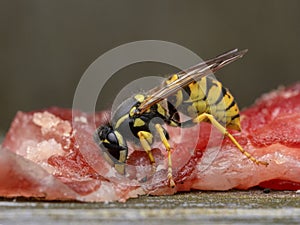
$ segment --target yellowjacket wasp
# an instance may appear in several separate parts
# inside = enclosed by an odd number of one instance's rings
[[[151,90],[146,94],[138,94],[126,100],[119,106],[114,114],[110,123],[98,128],[95,134],[94,139],[100,146],[104,146],[103,152],[106,159],[121,174],[125,174],[125,167],[128,153],[128,149],[126,141],[134,141],[135,138],[146,152],[152,165],[155,165],[155,160],[151,151],[151,146],[154,141],[154,135],[158,135],[168,153],[168,182],[170,187],[176,186],[172,176],[171,146],[168,141],[169,135],[162,125],[164,123],[170,126],[181,127],[189,127],[201,122],[209,122],[219,130],[223,135],[228,137],[237,148],[247,157],[256,164],[261,164],[267,166],[267,162],[260,161],[255,158],[249,153],[245,151],[232,135],[225,129],[228,128],[240,131],[240,119],[238,106],[230,92],[218,81],[208,76],[210,74],[220,69],[226,65],[242,57],[248,50],[237,51],[239,49],[234,49],[190,68],[186,70],[172,75],[160,86]],[[179,112],[189,116],[191,119],[181,122]],[[156,134],[152,134],[154,130]]]

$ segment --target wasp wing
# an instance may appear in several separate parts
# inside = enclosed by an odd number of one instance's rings
[[[164,83],[163,85],[153,89],[148,92],[151,94],[148,94],[146,99],[142,102],[138,109],[136,113],[139,114],[143,113],[153,105],[161,101],[171,95],[176,93],[177,91],[195,81],[197,81],[203,77],[213,73],[224,67],[226,65],[242,57],[248,51],[247,49],[240,51],[237,50],[239,49],[235,49],[224,53],[212,59],[202,62],[183,71],[177,73],[179,78],[173,82],[168,84]]]

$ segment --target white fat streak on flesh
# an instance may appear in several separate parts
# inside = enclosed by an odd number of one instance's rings
[[[270,101],[279,97],[277,96],[280,96],[286,99],[290,98],[299,94],[299,90],[298,89],[292,90],[294,89],[289,90],[285,90],[284,86],[279,86],[277,89],[265,94],[264,94],[254,102],[258,103],[262,101],[268,102],[268,101],[272,102]]]
[[[48,160],[50,156],[57,155],[64,155],[66,154],[62,147],[60,143],[57,143],[55,139],[48,139],[50,140],[45,140],[41,142],[35,143],[37,142],[32,142],[28,141],[24,144],[26,147],[26,152],[22,154],[25,158],[30,160],[40,165],[41,166],[50,173],[52,174],[56,171],[55,170],[52,166],[48,164]]]
[[[218,153],[214,160],[208,157],[214,154],[215,149],[213,148],[207,149],[200,162],[197,166],[193,174],[197,177],[191,187],[192,188],[203,190],[228,190],[233,188],[246,189],[255,186],[264,181],[275,179],[291,180],[295,182],[300,182],[300,161],[299,156],[296,157],[298,149],[284,146],[280,144],[276,144],[256,150],[252,147],[251,149],[245,149],[252,154],[255,152],[255,156],[260,160],[269,162],[269,166],[267,167],[256,165],[241,154],[234,148],[228,146],[218,152]]]
[[[135,198],[139,196],[140,195],[146,195],[145,190],[144,190],[140,187],[133,186],[129,187],[127,187],[128,189],[124,191],[124,187],[120,188],[118,184],[110,182],[102,181],[100,186],[97,190],[92,193],[85,196],[80,196],[76,199],[82,201],[95,202],[99,202],[99,201],[108,203],[109,202],[115,201],[124,202],[128,199],[131,198]]]
[[[88,122],[86,117],[82,116],[76,116],[74,119],[75,122],[80,122],[86,124],[88,123],[86,122]]]
[[[69,121],[67,121],[63,120],[56,116],[50,113],[45,111],[46,112],[42,112],[34,113],[33,118],[33,122],[37,125],[41,127],[41,131],[43,135],[44,135],[50,132],[55,132],[60,134],[61,135],[66,136],[70,136],[72,129],[72,127]]]

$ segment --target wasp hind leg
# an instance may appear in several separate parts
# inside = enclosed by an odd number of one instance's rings
[[[159,124],[156,124],[155,127],[159,135],[161,140],[165,147],[167,152],[168,152],[168,176],[167,174],[168,182],[170,187],[173,188],[175,187],[175,183],[173,179],[172,170],[171,150],[171,149],[170,145],[166,137],[164,128]]]
[[[199,123],[206,120],[209,120],[222,134],[227,136],[232,142],[240,151],[243,154],[249,159],[255,163],[259,165],[260,164],[266,166],[268,166],[268,163],[263,161],[260,161],[258,160],[249,153],[242,148],[241,146],[232,135],[228,132],[226,128],[219,123],[212,115],[205,113],[199,115],[192,121],[195,123]]]

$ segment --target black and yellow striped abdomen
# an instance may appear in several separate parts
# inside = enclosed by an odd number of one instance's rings
[[[175,95],[168,97],[168,101],[170,101],[177,109],[179,111],[191,117],[191,118],[195,118],[199,115],[203,113],[207,113],[213,116],[218,122],[231,129],[240,130],[240,124],[239,109],[231,93],[218,81],[208,76],[206,76],[197,81],[192,82],[187,86],[178,91]],[[180,78],[175,74],[165,81],[168,83],[173,82]]]

